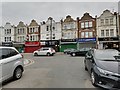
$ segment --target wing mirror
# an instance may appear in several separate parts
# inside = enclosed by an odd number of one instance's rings
[[[92,59],[92,56],[86,56],[87,59]]]

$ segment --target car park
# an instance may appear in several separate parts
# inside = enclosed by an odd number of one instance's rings
[[[80,48],[82,49],[71,51],[70,54],[72,56],[85,56],[86,53],[88,53],[86,52],[92,48]]]
[[[16,80],[21,78],[22,76],[22,74],[24,70],[24,60],[23,55],[18,52],[14,47],[5,47],[1,46],[0,49],[0,83],[2,83],[2,82],[11,78],[15,79]]]
[[[107,49],[103,50],[93,49],[95,50],[90,50],[86,53],[84,63],[85,67],[85,71],[86,69],[89,73],[91,78],[91,81],[94,86],[98,86],[108,89],[117,89],[119,88],[120,90],[120,70],[119,72],[120,68],[120,56],[118,51],[113,49]]]
[[[71,51],[75,51],[77,49],[71,48],[66,48],[68,49],[64,49],[64,54],[70,54]]]
[[[54,49],[50,47],[43,47],[33,52],[34,57],[35,56],[42,55],[52,56],[56,53]]]

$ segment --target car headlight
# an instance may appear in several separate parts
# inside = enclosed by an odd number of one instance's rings
[[[100,71],[99,72],[107,76],[110,75],[114,75],[118,73],[113,73],[113,72],[102,69],[98,67],[96,68]]]

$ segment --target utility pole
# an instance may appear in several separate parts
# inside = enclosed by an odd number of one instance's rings
[[[53,18],[49,17],[50,21],[50,45],[52,45],[52,19]]]
[[[77,48],[79,51],[79,34],[80,26],[79,21],[79,17],[77,17]]]

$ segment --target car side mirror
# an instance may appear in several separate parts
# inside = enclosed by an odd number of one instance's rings
[[[92,56],[88,56],[87,54],[86,58],[88,59],[92,59]]]

